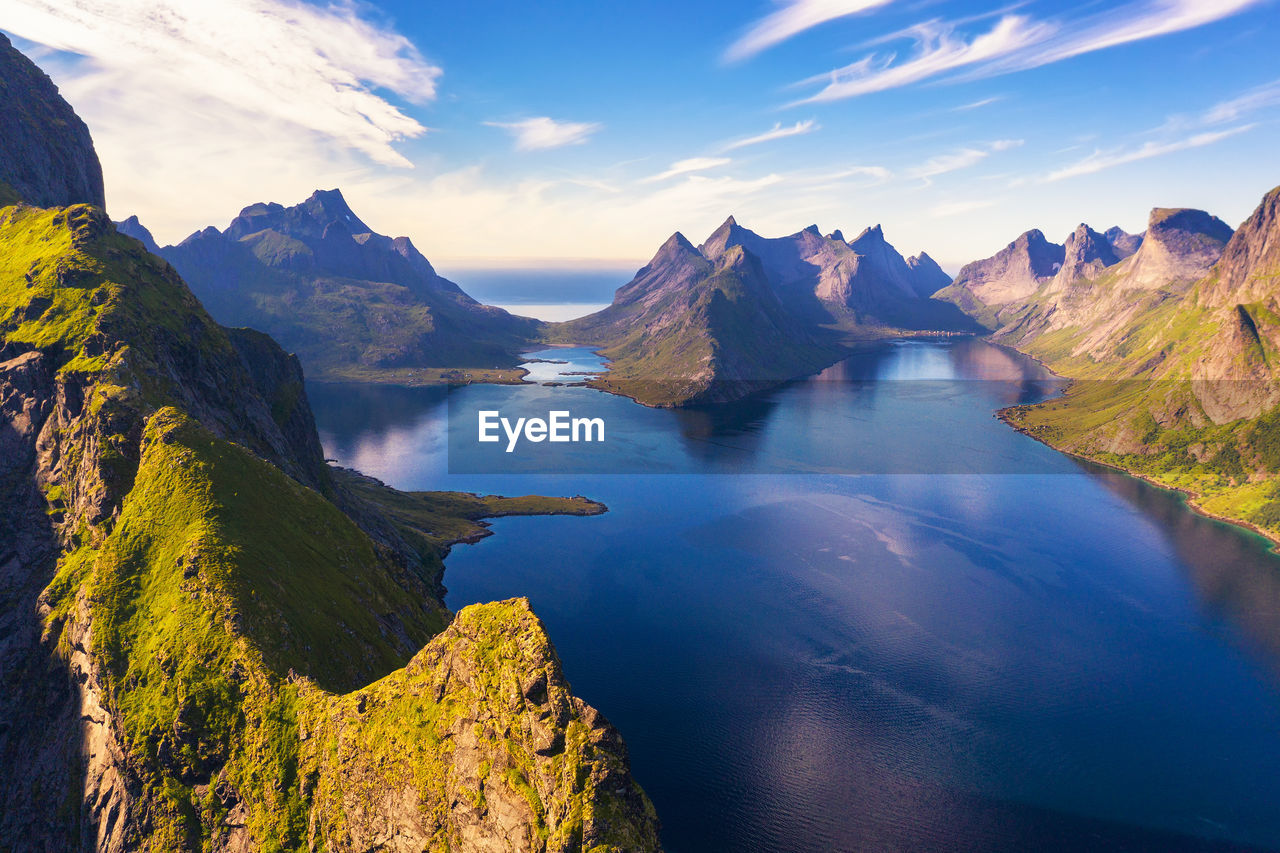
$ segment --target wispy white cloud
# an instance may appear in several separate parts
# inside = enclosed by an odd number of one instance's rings
[[[779,139],[811,133],[820,128],[814,120],[797,121],[793,126],[785,127],[780,123],[775,123],[772,129],[763,133],[731,142],[723,146],[721,150],[726,152]]]
[[[906,171],[905,175],[910,178],[922,180],[927,184],[934,177],[974,166],[994,153],[1010,150],[1023,144],[1023,140],[996,140],[978,147],[967,147],[930,157],[922,163]]]
[[[1006,61],[994,63],[989,70],[994,72],[1032,68],[1091,52],[1194,28],[1234,15],[1265,0],[1147,0],[1147,2],[1133,2],[1083,18],[1063,26],[1053,38],[1033,52],[1024,51],[1010,56]]]
[[[1053,31],[1053,26],[1035,22],[1023,15],[1007,15],[999,20],[991,30],[970,40],[958,35],[954,25],[936,21],[925,22],[906,32],[917,44],[916,54],[907,61],[897,62],[897,54],[864,57],[831,73],[810,78],[802,84],[827,83],[819,92],[797,103],[807,103],[834,101],[908,85],[960,68],[995,59],[1044,41]]]
[[[732,162],[729,158],[695,157],[674,162],[666,171],[641,179],[646,183],[663,181],[673,177],[704,171],[726,165]]]
[[[370,169],[406,169],[413,166],[396,145],[428,131],[392,99],[421,104],[435,98],[441,70],[398,33],[363,17],[364,7],[348,3],[316,6],[294,0],[222,0],[212,4],[177,0],[5,0],[0,26],[19,38],[45,46],[41,64],[90,127],[105,172],[108,203],[113,214],[145,213],[162,241],[173,241],[212,221],[225,221],[249,201],[303,197],[316,187],[344,184]]]
[[[1099,172],[1108,169],[1180,151],[1207,146],[1251,130],[1255,125],[1244,125],[1219,131],[1202,132],[1185,138],[1168,141],[1149,141],[1137,147],[1094,151],[1092,155],[1046,175],[1042,180],[1049,183]]]
[[[388,165],[411,165],[392,145],[397,140],[422,135],[427,129],[374,91],[383,88],[411,101],[423,102],[433,99],[441,69],[423,59],[407,38],[364,20],[352,3],[320,7],[292,0],[221,0],[217,3],[185,3],[178,0],[70,0],[56,4],[35,0],[7,0],[3,23],[6,29],[27,40],[88,58],[70,67],[67,83],[78,94],[93,94],[93,103],[110,103],[127,110],[135,92],[170,96],[166,109],[147,115],[147,127],[225,108],[314,134]]]
[[[1276,80],[1250,90],[1236,97],[1216,104],[1205,113],[1204,118],[1205,123],[1222,123],[1235,121],[1247,114],[1260,110],[1280,105],[1280,80]]]
[[[1003,96],[993,96],[964,104],[951,108],[951,112],[965,112],[981,108],[1003,100]]]
[[[1198,27],[1239,13],[1266,0],[1138,0],[1096,14],[1068,19],[1035,19],[1025,14],[1005,14],[988,30],[973,37],[961,30],[967,21],[927,21],[881,41],[909,39],[915,43],[914,52],[904,59],[892,52],[868,54],[841,68],[803,80],[797,86],[823,84],[820,90],[796,104],[839,100],[905,86],[935,78],[972,79],[1042,66],[1083,54]]]
[[[865,12],[888,4],[892,0],[785,0],[781,8],[751,25],[746,32],[727,49],[724,57],[730,61],[746,59],[803,32],[832,20]]]
[[[598,123],[586,123],[558,121],[546,116],[530,118],[514,122],[484,122],[489,126],[504,129],[512,135],[515,141],[515,149],[523,151],[549,149],[585,143],[589,137],[601,129],[602,125]]]

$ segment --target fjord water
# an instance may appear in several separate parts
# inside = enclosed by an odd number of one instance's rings
[[[690,411],[655,410],[584,388],[473,386],[444,390],[315,385],[309,388],[327,455],[400,488],[587,495],[610,506],[603,517],[499,518],[489,539],[455,548],[445,564],[449,606],[526,595],[548,627],[576,693],[605,712],[628,740],[634,772],[658,807],[670,851],[1280,849],[1280,562],[1258,537],[1189,512],[1179,497],[1117,473],[1073,461],[1013,431],[991,416],[995,408],[1052,391],[1032,363],[976,340],[886,343],[811,378],[732,406]],[[667,474],[449,474],[448,411],[519,405],[527,395],[547,395],[633,439],[622,456],[656,455]],[[596,362],[584,351],[560,351],[570,373]]]

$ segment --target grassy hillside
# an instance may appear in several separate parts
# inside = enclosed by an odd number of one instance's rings
[[[46,210],[14,205],[0,210],[0,367],[21,362],[28,384],[8,386],[0,369],[0,414],[32,439],[30,483],[45,511],[37,527],[15,515],[27,539],[51,538],[60,554],[54,566],[15,564],[31,575],[5,579],[33,595],[14,606],[38,619],[40,643],[26,653],[50,658],[23,669],[75,687],[80,714],[53,719],[37,708],[6,707],[0,739],[67,740],[71,765],[16,767],[0,787],[4,801],[50,809],[42,830],[56,850],[93,834],[107,847],[145,851],[371,849],[390,831],[425,849],[450,849],[526,833],[533,851],[588,839],[601,850],[658,849],[653,809],[627,772],[625,747],[601,716],[570,695],[542,626],[521,602],[467,609],[455,619],[436,596],[442,557],[450,543],[484,535],[484,516],[538,513],[596,514],[604,508],[584,499],[482,497],[455,493],[400,493],[350,473],[325,468],[296,365],[263,334],[224,330],[211,320],[172,268],[114,230],[100,209],[84,206]],[[386,755],[372,767],[334,758],[347,744],[362,757]],[[463,729],[479,738],[463,753],[457,744]],[[370,701],[387,703],[384,714],[361,716]],[[457,804],[463,785],[476,796]]]

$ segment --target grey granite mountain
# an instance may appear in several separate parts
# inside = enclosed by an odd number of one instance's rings
[[[1136,252],[1141,245],[1143,238],[1143,234],[1130,234],[1116,225],[1104,231],[1104,235],[1113,248],[1118,258],[1122,259]]]
[[[272,202],[247,206],[222,232],[211,226],[158,253],[177,268],[216,319],[223,324],[254,327],[268,333],[299,355],[311,378],[427,381],[453,377],[466,380],[465,369],[489,370],[515,367],[518,352],[539,334],[541,323],[478,303],[438,273],[407,237],[392,238],[376,233],[351,210],[339,190],[317,191],[300,204],[288,208]]]
[[[0,153],[0,202],[5,202],[5,184],[19,198],[35,206],[48,207],[85,203],[105,207],[103,176],[88,128],[60,95],[57,88],[46,74],[14,47],[4,34],[0,32]]]
[[[937,294],[937,298],[951,302],[989,328],[998,326],[1000,313],[1010,306],[1018,306],[1038,291],[1041,286],[1053,279],[1061,268],[1065,257],[1064,247],[1048,241],[1040,230],[1034,229],[1024,233],[992,257],[965,265],[950,286]]]

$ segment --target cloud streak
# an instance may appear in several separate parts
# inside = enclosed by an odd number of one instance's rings
[[[1219,131],[1207,131],[1182,139],[1162,142],[1150,141],[1136,148],[1125,149],[1121,148],[1095,152],[1088,157],[1046,175],[1042,181],[1050,183],[1090,174],[1144,160],[1176,152],[1207,146],[1251,130],[1255,125],[1244,125]]]
[[[721,148],[721,152],[727,152],[784,138],[808,134],[820,129],[815,120],[798,121],[790,127],[784,127],[781,123],[777,123],[768,131],[728,143]]]
[[[812,28],[836,19],[869,11],[888,4],[892,0],[788,0],[783,7],[755,23],[736,41],[726,50],[725,59],[729,61],[738,61],[746,59]]]
[[[485,122],[486,125],[506,130],[514,137],[516,150],[527,151],[551,149],[585,143],[589,137],[601,129],[603,125],[596,123],[561,122],[545,116],[530,118],[515,122]]]
[[[997,140],[980,147],[968,147],[932,157],[917,166],[907,170],[906,177],[924,181],[927,186],[934,177],[968,168],[978,164],[994,153],[1005,151],[1023,145],[1023,140]]]
[[[641,183],[651,183],[663,181],[674,177],[708,170],[729,164],[733,161],[728,158],[694,157],[675,162],[665,171],[642,179]]]
[[[820,90],[792,105],[840,100],[897,88],[937,78],[967,80],[1034,68],[1104,49],[1199,27],[1231,16],[1261,4],[1265,0],[1142,0],[1080,18],[1038,20],[1024,14],[1004,14],[989,30],[973,36],[961,31],[966,22],[933,20],[915,26],[880,41],[912,40],[915,50],[904,60],[895,53],[873,53],[825,74],[803,80],[797,86],[824,84]]]

